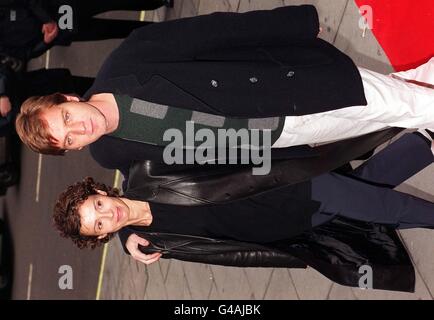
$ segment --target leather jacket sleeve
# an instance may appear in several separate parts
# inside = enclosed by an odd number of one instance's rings
[[[361,275],[359,271],[360,266],[365,265],[371,266],[373,270],[373,289],[414,292],[415,286],[415,272],[409,257],[395,230],[391,227],[342,218],[338,218],[303,235],[292,239],[274,242],[268,246],[232,241],[171,234],[151,233],[126,228],[119,230],[119,237],[126,253],[125,242],[130,234],[134,233],[147,239],[152,245],[140,248],[144,253],[163,252],[163,258],[172,258],[187,261],[241,267],[279,267],[304,268],[308,265],[315,269],[333,281],[346,286],[358,287]]]
[[[140,250],[147,255],[156,252],[161,252],[164,258],[171,258],[186,261],[227,266],[246,267],[274,267],[297,268],[305,268],[306,264],[297,258],[287,253],[262,245],[229,240],[221,240],[217,239],[184,235],[164,233],[151,233],[124,228],[118,233],[125,252],[129,254],[125,244],[130,234],[134,233],[144,238],[150,242],[150,246],[144,247],[140,246]]]
[[[145,161],[133,162],[130,168],[126,193],[127,197],[138,198],[148,201],[183,206],[198,206],[208,204],[218,204],[227,203],[285,186],[298,184],[300,188],[310,189],[310,178],[333,170],[391,138],[402,130],[401,128],[392,128],[359,137],[317,147],[319,156],[315,157],[274,161],[269,174],[265,175],[252,175],[251,167],[247,165],[204,166],[174,165],[169,166],[152,161]],[[238,181],[243,181],[242,185]]]

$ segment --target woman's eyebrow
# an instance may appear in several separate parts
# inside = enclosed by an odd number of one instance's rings
[[[94,224],[94,231],[97,235],[98,233],[97,226],[98,222],[97,219]]]
[[[94,225],[94,229],[95,233],[98,233],[97,227],[98,221],[96,218]],[[97,203],[96,201],[98,200],[94,200],[93,203],[95,211],[96,213],[97,209],[97,207],[96,203]]]

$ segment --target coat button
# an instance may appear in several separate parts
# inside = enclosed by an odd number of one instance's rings
[[[289,71],[286,76],[289,77],[293,77],[295,73],[294,71]]]
[[[249,78],[249,80],[251,83],[255,83],[259,81],[258,80],[256,77],[253,77]]]
[[[211,80],[211,85],[214,87],[218,87],[218,82],[215,80]]]

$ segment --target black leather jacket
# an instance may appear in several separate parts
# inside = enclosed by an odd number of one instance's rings
[[[140,247],[142,252],[148,254],[156,252],[163,252],[163,258],[171,258],[185,261],[236,267],[268,267],[301,268],[311,266],[328,278],[342,285],[358,287],[361,276],[359,272],[361,266],[366,265],[372,267],[373,283],[374,289],[414,292],[415,284],[415,271],[405,248],[394,230],[385,226],[338,218],[292,239],[278,241],[264,245],[236,241],[167,233],[147,232],[143,229],[135,227],[125,227],[119,231],[119,236],[125,252],[129,254],[125,244],[129,236],[134,233],[148,240],[150,245],[146,247]]]
[[[139,228],[133,228],[125,227],[119,234],[122,242],[124,245],[131,232],[142,236],[150,242],[150,246],[141,249],[147,253],[161,252],[164,258],[174,258],[179,260],[229,266],[244,267],[275,267],[298,268],[305,268],[307,264],[297,258],[279,250],[274,250],[268,246],[258,244],[229,240],[216,239],[212,238],[168,233],[145,232]],[[125,247],[125,251],[128,252]]]
[[[127,227],[118,232],[126,253],[125,243],[131,233],[137,234],[150,241],[150,246],[140,248],[144,253],[163,252],[163,258],[172,258],[187,261],[238,267],[272,267],[303,268],[310,265],[332,280],[343,285],[358,286],[360,277],[359,268],[363,265],[372,266],[374,278],[373,288],[414,292],[415,276],[413,267],[404,247],[393,229],[378,225],[338,218],[312,230],[307,231],[297,237],[263,245],[237,241],[168,233],[148,232],[139,227]],[[194,168],[186,166],[169,166],[157,165],[149,161],[134,163],[130,170],[130,177],[125,196],[137,199],[175,205],[197,206],[212,203],[225,203],[282,186],[303,181],[309,176],[307,170],[315,170],[320,174],[322,170],[330,170],[327,163],[306,159],[300,160],[292,159],[272,167],[270,174],[266,176],[252,176],[247,167],[230,168],[226,167],[202,168]],[[386,138],[387,134],[384,132],[376,135]],[[356,148],[360,152],[367,152],[359,148],[362,143]],[[344,143],[349,149],[353,145]],[[388,133],[395,134],[399,129]],[[324,146],[324,150],[331,151]]]

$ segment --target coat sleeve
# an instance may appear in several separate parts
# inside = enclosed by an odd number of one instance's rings
[[[288,253],[262,245],[229,240],[222,240],[184,235],[151,233],[130,230],[124,227],[119,233],[120,240],[125,253],[129,254],[125,244],[129,236],[134,233],[148,240],[151,244],[147,247],[140,246],[140,251],[146,254],[151,254],[159,251],[163,254],[162,258],[226,266],[245,267],[273,267],[296,268],[305,268],[306,264],[303,261]]]
[[[10,84],[12,75],[12,71],[7,67],[3,65],[0,64],[0,96],[10,96]]]
[[[138,39],[143,40],[157,52],[153,52],[155,58],[164,58],[168,54],[186,57],[193,57],[198,54],[211,52],[215,49],[223,49],[242,46],[253,46],[280,45],[296,41],[316,38],[319,32],[319,24],[318,15],[315,7],[310,5],[288,6],[270,10],[253,11],[245,13],[236,13],[220,12],[207,15],[192,17],[155,24],[138,29],[131,34],[130,39],[134,41]],[[164,57],[157,57],[161,53]],[[163,51],[158,52],[158,47]]]
[[[46,9],[44,5],[44,1],[38,0],[28,0],[28,7],[31,12],[35,16],[40,20],[42,24],[44,24],[52,21],[55,20],[49,13],[47,9]]]
[[[19,6],[27,8],[36,18],[42,22],[40,23],[46,23],[55,20],[49,13],[46,7],[47,1],[45,0],[0,0],[0,5],[3,6]]]
[[[211,253],[207,255],[197,255],[191,254],[187,255],[177,254],[163,254],[162,258],[171,258],[179,260],[191,262],[225,266],[242,267],[258,267],[265,268],[263,267],[284,268],[306,268],[307,265],[302,261],[295,257],[289,254],[281,252],[269,250],[244,251],[240,250],[241,251],[214,254],[216,253]]]

